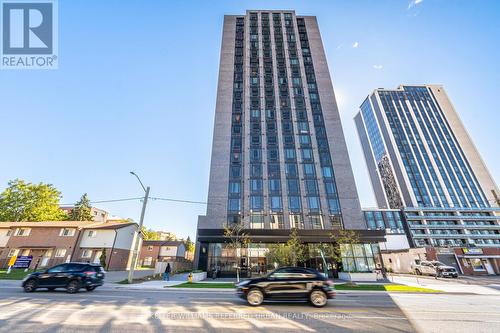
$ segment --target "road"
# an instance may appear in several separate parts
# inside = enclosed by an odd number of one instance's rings
[[[249,307],[229,291],[220,292],[196,290],[171,290],[165,291],[127,290],[103,287],[92,292],[83,291],[73,295],[60,291],[50,292],[41,290],[27,295],[14,285],[0,286],[0,332],[142,332],[242,332],[250,330],[254,332],[350,332],[500,332],[500,297],[485,295],[413,294],[390,294],[378,292],[342,293],[325,308],[317,309],[303,303],[284,304],[274,303],[255,308]]]

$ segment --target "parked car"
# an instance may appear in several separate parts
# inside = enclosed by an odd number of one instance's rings
[[[256,306],[261,305],[265,300],[280,301],[294,300],[309,301],[314,307],[322,307],[326,305],[328,300],[335,297],[335,293],[333,281],[327,278],[316,270],[312,269],[297,267],[284,267],[277,269],[266,276],[242,281],[236,285],[237,293],[241,298],[246,299],[249,305]]]
[[[103,267],[99,264],[83,263],[78,263],[67,263],[54,266],[43,271],[34,272],[28,275],[23,279],[22,286],[25,292],[32,292],[40,288],[46,288],[49,290],[53,290],[57,288],[65,288],[68,293],[77,293],[81,288],[85,288],[88,291],[92,291],[97,287],[103,285],[105,274]]]
[[[430,275],[438,277],[451,277],[456,278],[458,277],[458,273],[454,267],[445,265],[444,263],[437,261],[421,261],[415,268],[415,273],[418,275]]]

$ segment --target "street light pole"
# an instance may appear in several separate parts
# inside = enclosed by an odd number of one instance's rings
[[[141,243],[141,235],[144,219],[146,207],[150,190],[149,185],[145,190],[145,194],[143,202],[139,224],[139,226],[133,241],[134,242],[133,247],[131,265],[129,269],[128,283],[132,283],[133,279],[134,272],[138,259],[140,251],[139,247]],[[140,179],[134,172],[129,172],[133,175],[136,176],[144,190],[144,187]]]

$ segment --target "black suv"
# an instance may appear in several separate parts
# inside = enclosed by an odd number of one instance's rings
[[[248,303],[253,306],[257,306],[262,304],[264,300],[274,300],[279,301],[294,300],[309,301],[314,307],[322,307],[326,305],[328,299],[334,298],[335,294],[333,282],[317,271],[313,269],[297,267],[285,267],[277,269],[264,277],[246,280],[236,284],[237,293],[240,297],[246,299]]]
[[[22,286],[25,292],[32,292],[39,288],[46,288],[49,290],[53,290],[57,288],[65,288],[69,294],[78,292],[80,288],[84,288],[88,291],[93,291],[96,287],[104,285],[103,284],[105,273],[103,268],[100,264],[82,263],[65,263],[50,268],[44,271],[34,272],[28,275],[23,279]]]

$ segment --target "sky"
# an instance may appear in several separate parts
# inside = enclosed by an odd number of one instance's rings
[[[0,140],[1,144],[0,191],[6,187],[8,181],[17,178],[32,182],[51,183],[63,193],[62,204],[72,204],[85,192],[94,201],[140,197],[144,192],[130,172],[135,171],[146,185],[151,186],[151,196],[199,201],[205,201],[207,196],[212,134],[223,18],[224,14],[244,14],[246,9],[294,9],[298,15],[317,15],[338,104],[362,207],[375,207],[375,201],[353,120],[363,99],[375,88],[394,88],[401,84],[442,84],[468,130],[497,183],[500,179],[498,139],[499,110],[497,100],[500,81],[500,1],[393,0],[359,1],[261,1],[59,0],[59,68],[55,70],[0,70]],[[147,227],[176,233],[180,237],[195,237],[197,216],[205,213],[205,205],[152,200],[148,204],[145,221]],[[141,204],[138,200],[95,204],[115,215],[139,220]]]

